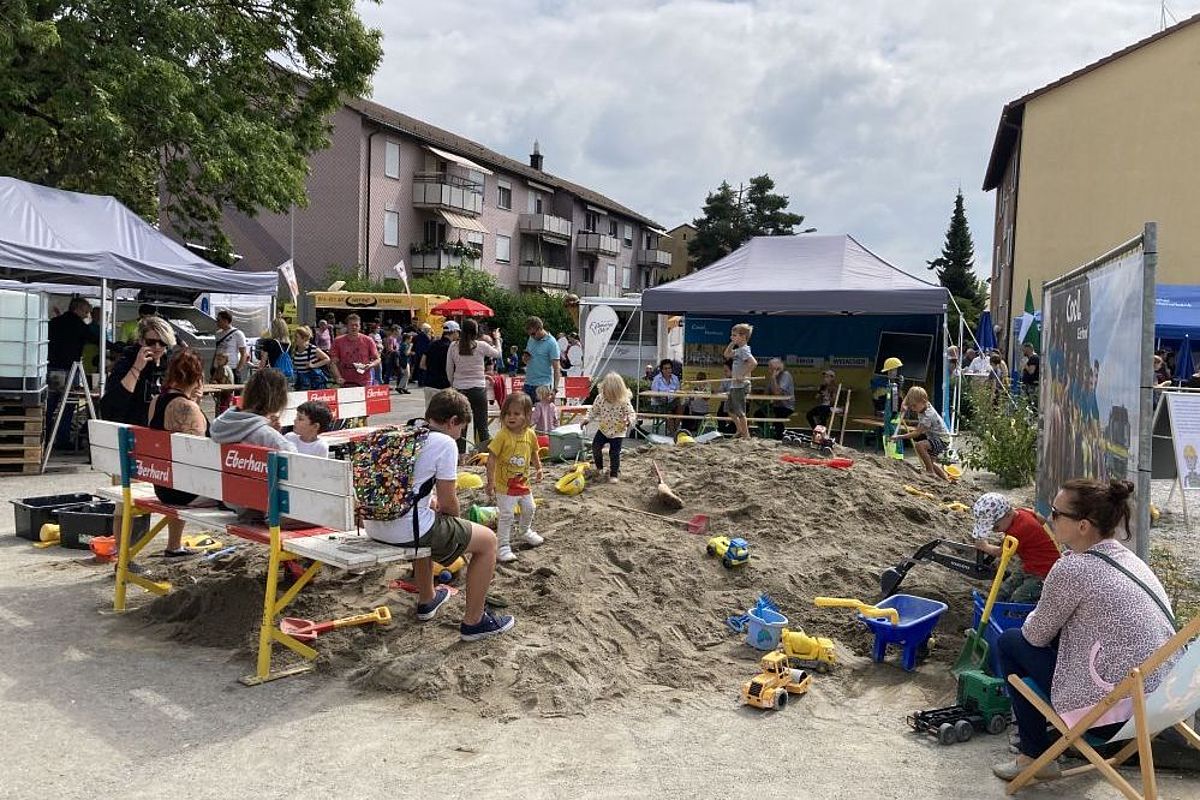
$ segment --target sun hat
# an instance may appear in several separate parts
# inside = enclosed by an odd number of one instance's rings
[[[449,332],[451,333],[456,332],[460,332],[460,325],[456,322],[452,320],[446,321],[443,325],[443,333]]]
[[[1012,505],[1008,498],[999,493],[991,492],[982,495],[975,503],[973,508],[974,524],[972,534],[975,539],[987,538],[994,530],[995,524],[1012,510]]]

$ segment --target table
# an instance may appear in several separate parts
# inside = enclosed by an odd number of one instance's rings
[[[244,390],[244,384],[235,383],[233,384],[218,384],[206,383],[201,386],[201,394],[214,394],[224,392],[235,392]]]

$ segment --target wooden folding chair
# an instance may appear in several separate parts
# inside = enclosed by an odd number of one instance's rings
[[[839,383],[831,410],[828,431],[829,437],[833,438],[837,420],[839,415],[841,416],[841,427],[838,444],[844,446],[844,442],[852,392],[849,388],[845,389],[845,404],[841,405],[842,399],[843,385]]]
[[[1008,784],[1006,793],[1011,795],[1033,780],[1037,772],[1072,746],[1091,763],[1061,772],[1063,777],[1096,770],[1129,800],[1155,800],[1158,796],[1154,770],[1151,739],[1161,731],[1173,726],[1193,748],[1200,750],[1200,737],[1187,723],[1200,709],[1200,642],[1192,643],[1152,694],[1146,696],[1143,680],[1175,653],[1200,634],[1200,617],[1196,617],[1137,667],[1073,727],[1069,727],[1053,710],[1039,692],[1014,675],[1008,677],[1009,683],[1029,701],[1062,735],[1051,747]],[[1108,760],[1099,755],[1087,737],[1088,729],[1111,708],[1127,698],[1132,704],[1133,716],[1108,742],[1129,741],[1127,745]],[[1136,753],[1139,759],[1142,789],[1141,794],[1115,769]]]

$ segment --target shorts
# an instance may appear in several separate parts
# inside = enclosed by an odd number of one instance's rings
[[[467,519],[439,513],[435,517],[434,523],[428,531],[419,538],[418,547],[430,549],[432,559],[440,564],[449,565],[465,553],[472,535],[472,525]],[[381,542],[395,547],[412,548],[412,542],[401,543],[391,542]]]
[[[199,495],[167,487],[155,485],[154,492],[158,500],[168,505],[175,506],[186,506],[190,504],[199,497]]]
[[[948,446],[946,442],[938,436],[930,436],[924,432],[912,438],[914,442],[925,441],[929,442],[929,449],[931,456],[937,457],[946,451]]]
[[[749,391],[747,387],[735,388],[731,387],[728,391],[728,396],[726,404],[726,409],[729,416],[746,416],[746,399]]]

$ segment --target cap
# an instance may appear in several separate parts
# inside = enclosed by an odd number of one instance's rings
[[[456,322],[452,320],[443,323],[443,333],[449,332],[451,333],[456,332],[460,332],[460,325]]]
[[[884,361],[883,368],[884,372],[901,368],[903,365],[902,361],[896,357],[889,357]]]
[[[977,539],[986,538],[994,531],[995,524],[1012,510],[1012,505],[1008,498],[999,493],[990,492],[982,495],[975,503],[973,508],[974,522],[972,536]]]

